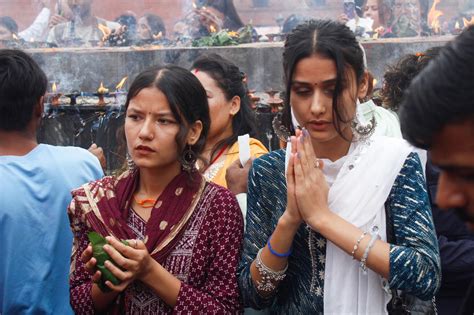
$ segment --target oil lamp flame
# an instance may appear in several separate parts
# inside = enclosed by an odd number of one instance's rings
[[[108,89],[104,87],[103,82],[102,83],[101,81],[100,86],[97,91],[98,94],[105,94],[109,92],[109,90]]]
[[[111,33],[111,29],[107,27],[108,26],[102,24],[98,24],[98,27],[99,29],[102,33],[103,34],[102,41],[105,42],[110,35]]]
[[[455,29],[457,30],[461,29],[459,22],[458,20],[455,24]]]
[[[126,76],[117,84],[116,89],[117,90],[123,89],[122,88],[128,77]]]
[[[154,40],[158,40],[162,38],[163,36],[162,32],[160,31],[159,33],[155,35],[154,33],[152,36]]]
[[[428,14],[428,23],[432,29],[435,33],[439,33],[440,31],[441,25],[439,19],[444,13],[436,8],[436,7],[440,2],[442,0],[435,0]]]
[[[12,37],[13,39],[17,41],[19,41],[19,37],[14,33],[13,32]]]
[[[55,82],[53,82],[52,87],[52,93],[56,93],[57,89],[57,86]]]
[[[213,26],[215,25],[210,25],[210,31],[211,33],[215,33],[217,31],[215,27]]]
[[[373,83],[374,88],[376,86],[378,82],[377,79],[374,78],[372,83]]]

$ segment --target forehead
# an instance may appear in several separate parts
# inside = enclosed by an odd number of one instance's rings
[[[293,75],[293,81],[301,81],[306,82],[317,83],[323,81],[335,79],[337,76],[337,71],[335,61],[327,57],[323,56],[319,54],[315,54],[311,56],[302,59],[296,64]]]
[[[469,119],[462,122],[447,124],[433,139],[433,143],[431,151],[431,155],[434,163],[441,165],[450,165],[462,167],[474,167],[474,119]]]
[[[136,96],[131,99],[128,109],[140,110],[153,113],[167,111],[172,111],[167,98],[163,92],[156,88],[151,87],[142,89]]]
[[[193,69],[192,72],[198,79],[205,88],[206,89],[218,88],[217,82],[207,73],[198,69]]]

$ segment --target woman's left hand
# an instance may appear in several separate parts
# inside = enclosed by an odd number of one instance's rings
[[[121,282],[119,285],[113,285],[110,281],[106,281],[106,285],[114,291],[122,292],[127,286],[135,280],[141,280],[141,278],[148,274],[156,262],[150,255],[143,241],[134,239],[130,240],[127,240],[130,246],[124,245],[123,243],[112,237],[108,236],[106,239],[108,244],[104,246],[104,250],[111,256],[116,265],[109,261],[105,261],[105,267],[111,271]]]
[[[311,141],[311,137],[305,128],[297,140],[297,151],[294,168],[295,176],[295,192],[298,208],[303,219],[307,223],[314,229],[317,229],[317,225],[330,211],[328,205],[328,199],[329,187],[322,171],[323,162],[316,157]]]

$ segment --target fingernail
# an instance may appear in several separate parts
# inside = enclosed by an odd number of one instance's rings
[[[105,266],[110,266],[110,263],[107,259],[104,263]]]
[[[296,156],[299,160],[301,156],[300,152],[299,151],[298,153],[297,151]]]
[[[309,136],[309,133],[306,128],[303,128],[303,135],[305,138]]]
[[[109,250],[110,248],[110,246],[108,245],[104,245],[103,248],[105,250]]]

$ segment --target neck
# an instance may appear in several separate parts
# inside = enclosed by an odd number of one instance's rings
[[[5,155],[22,156],[27,154],[31,151],[38,145],[35,132],[27,130],[22,132],[14,132],[0,131],[0,156]]]
[[[209,162],[211,158],[211,155],[216,145],[223,140],[231,136],[232,134],[232,126],[230,126],[227,130],[219,135],[214,137],[210,137],[207,139],[203,153],[204,158],[206,158]]]
[[[350,130],[350,128],[346,128],[346,130],[344,130],[345,136],[349,141],[339,136],[329,141],[325,142],[317,142],[313,140],[313,146],[315,153],[318,158],[323,158],[328,159],[332,161],[336,161],[347,154],[349,150],[353,136]]]
[[[172,165],[157,169],[145,168],[140,168],[139,184],[138,186],[137,193],[144,195],[147,197],[158,198],[164,190],[169,183],[181,172],[181,165],[177,162]]]

